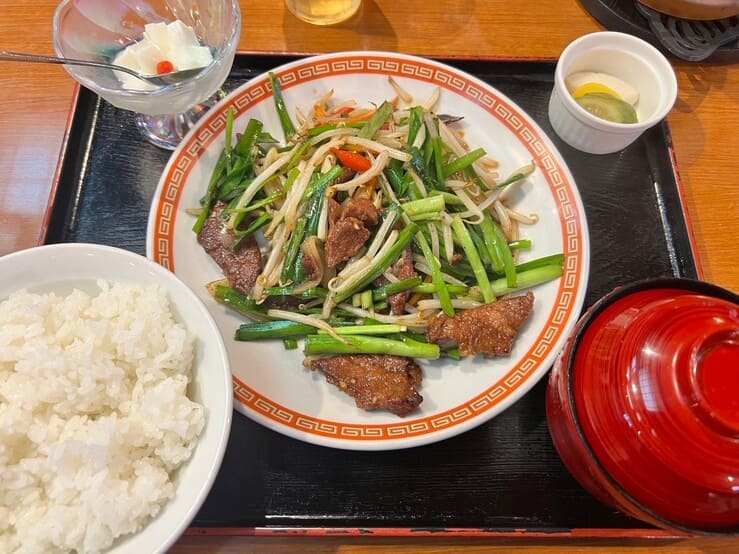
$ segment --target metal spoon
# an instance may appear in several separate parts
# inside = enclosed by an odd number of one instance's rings
[[[62,65],[67,64],[103,68],[123,72],[156,86],[165,86],[177,83],[190,78],[201,72],[206,67],[201,67],[177,71],[156,75],[152,75],[142,74],[128,68],[114,64],[69,58],[22,53],[16,52],[0,51],[0,60],[58,64]]]

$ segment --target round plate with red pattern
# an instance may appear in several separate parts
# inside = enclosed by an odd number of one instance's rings
[[[192,287],[208,306],[227,342],[234,380],[235,407],[248,417],[280,433],[315,444],[357,450],[405,448],[442,440],[484,423],[514,403],[546,374],[579,315],[585,295],[589,264],[589,240],[584,212],[577,187],[564,161],[541,128],[509,98],[481,80],[442,63],[403,54],[367,51],[336,53],[306,58],[275,68],[288,109],[308,111],[314,102],[333,88],[335,100],[354,99],[361,105],[378,104],[397,95],[387,77],[391,76],[419,102],[428,99],[437,86],[441,92],[437,111],[465,117],[457,126],[472,147],[482,147],[500,163],[500,176],[505,176],[533,160],[538,167],[515,194],[515,207],[524,214],[537,213],[538,224],[522,227],[521,236],[532,239],[533,247],[521,256],[520,261],[558,253],[565,253],[564,276],[535,288],[535,308],[516,340],[510,356],[491,359],[476,357],[457,362],[446,360],[421,363],[424,375],[420,391],[424,399],[418,410],[403,418],[384,412],[367,412],[356,407],[353,399],[326,382],[323,376],[304,367],[302,350],[285,350],[281,341],[237,342],[231,338],[243,318],[211,299],[205,284],[223,277],[219,268],[202,249],[191,229],[194,219],[186,210],[197,208],[224,142],[227,110],[232,106],[236,112],[234,131],[241,132],[250,118],[260,119],[273,136],[282,137],[267,74],[257,77],[240,87],[209,111],[173,154],[161,178],[151,209],[147,240],[148,256],[171,270]]]

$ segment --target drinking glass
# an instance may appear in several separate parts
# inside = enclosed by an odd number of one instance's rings
[[[286,0],[286,5],[289,11],[303,21],[318,25],[329,25],[338,23],[344,21],[354,15],[361,5],[361,0]]]

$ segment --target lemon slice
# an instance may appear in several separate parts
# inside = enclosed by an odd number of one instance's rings
[[[617,98],[625,101],[633,106],[636,105],[639,99],[639,92],[635,87],[619,78],[609,74],[599,72],[587,71],[580,71],[568,75],[565,79],[565,84],[569,93],[577,98],[589,93],[606,93]],[[574,93],[579,91],[579,95],[575,96]],[[580,92],[581,87],[586,89]]]
[[[601,83],[593,82],[583,84],[578,87],[571,93],[574,99],[578,99],[587,94],[594,93],[601,93],[610,95],[620,100],[624,99],[613,89]]]

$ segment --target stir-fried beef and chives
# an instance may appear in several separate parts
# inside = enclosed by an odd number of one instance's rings
[[[306,113],[297,111],[295,123],[286,106],[276,77],[269,75],[284,139],[280,142],[264,130],[262,122],[251,118],[242,133],[234,133],[234,111],[229,109],[225,145],[208,184],[193,228],[202,246],[223,270],[225,279],[208,285],[214,297],[252,320],[236,330],[236,340],[280,339],[291,349],[302,339],[308,366],[324,373],[329,381],[355,398],[358,406],[406,415],[420,403],[421,370],[411,358],[430,359],[476,355],[495,356],[509,353],[517,332],[533,308],[533,294],[507,296],[562,275],[562,254],[515,264],[517,250],[531,248],[531,241],[518,237],[519,224],[536,224],[537,216],[521,214],[505,204],[508,192],[536,169],[532,162],[500,181],[496,163],[480,148],[470,149],[447,116],[434,113],[441,93],[437,88],[426,102],[418,104],[391,79],[398,96],[377,106],[362,107],[351,101],[337,102],[330,91]]]

